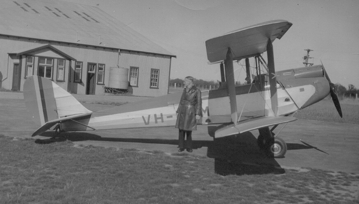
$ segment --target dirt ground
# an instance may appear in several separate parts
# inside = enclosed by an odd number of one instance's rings
[[[326,122],[310,120],[298,120],[283,126],[279,126],[277,131],[284,126],[278,135],[287,142],[288,148],[285,158],[273,159],[269,159],[264,156],[264,153],[259,150],[256,144],[257,131],[244,134],[215,140],[207,134],[207,126],[199,126],[197,131],[193,132],[194,144],[194,154],[214,159],[214,164],[218,171],[223,170],[223,165],[227,166],[225,171],[230,171],[232,167],[235,169],[235,163],[247,163],[255,165],[272,165],[283,168],[295,168],[300,167],[339,171],[355,173],[359,173],[359,153],[358,149],[359,141],[359,126],[355,124]],[[94,131],[81,133],[62,133],[75,143],[75,146],[82,145],[88,145],[118,148],[137,149],[145,151],[161,151],[172,154],[177,152],[177,130],[173,127],[168,127],[164,128],[126,129]],[[38,128],[32,120],[27,116],[25,106],[22,98],[22,94],[0,92],[0,133],[6,136],[19,137],[29,137]],[[112,107],[112,106],[93,103],[85,103],[84,105],[94,111]],[[34,137],[34,142],[43,144],[50,141],[48,138],[53,134],[48,133],[43,136]],[[132,100],[141,100],[141,98],[136,98]],[[92,100],[96,101],[96,97]]]

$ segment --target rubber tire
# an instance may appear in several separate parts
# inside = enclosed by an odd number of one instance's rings
[[[286,153],[287,149],[287,146],[284,140],[278,137],[275,137],[274,139],[274,143],[271,145],[269,145],[267,151],[269,151],[270,155],[271,155],[275,158],[283,158]]]

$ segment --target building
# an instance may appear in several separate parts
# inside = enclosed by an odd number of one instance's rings
[[[175,56],[96,7],[56,0],[1,0],[0,12],[0,87],[15,91],[22,91],[24,82],[28,76],[37,75],[50,79],[69,92],[77,94],[93,94],[100,95],[105,93],[105,88],[116,80],[122,80],[125,84],[130,83],[133,95],[144,96],[157,96],[167,94],[171,67],[171,59]],[[116,88],[125,88],[121,86]]]

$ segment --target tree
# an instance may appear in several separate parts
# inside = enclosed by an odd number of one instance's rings
[[[171,79],[170,82],[170,86],[174,86],[175,83],[176,85],[176,87],[182,87],[182,85],[184,81],[181,79],[177,78],[175,79]]]
[[[348,91],[351,91],[356,90],[355,86],[353,84],[349,84],[348,87]]]
[[[348,89],[345,94],[346,96],[351,98],[355,98],[359,91],[357,90],[353,84],[349,84],[348,87]]]
[[[205,89],[210,89],[218,88],[219,85],[218,82],[212,81],[207,81],[200,79],[196,79],[194,83],[198,88]],[[170,82],[170,86],[174,86],[175,83],[177,87],[182,87],[184,81],[185,80],[176,78],[177,79],[171,79]]]
[[[345,94],[347,91],[346,87],[345,87],[339,83],[337,83],[333,86],[335,87],[335,91],[340,98],[343,98]]]

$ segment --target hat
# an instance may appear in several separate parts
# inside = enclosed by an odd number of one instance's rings
[[[195,81],[195,78],[191,76],[188,76],[184,78],[187,79],[193,82]]]

